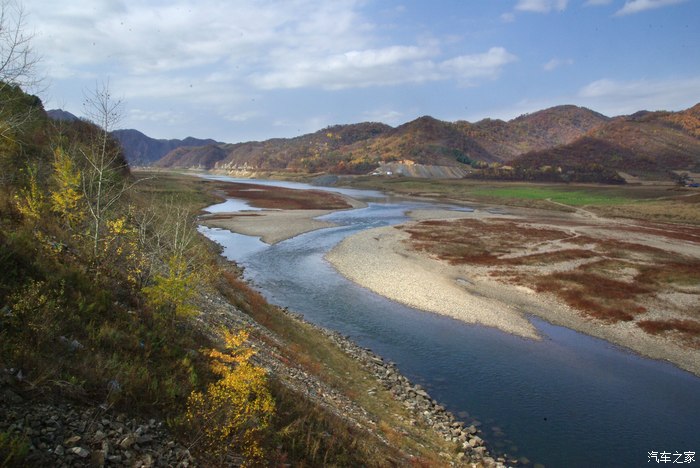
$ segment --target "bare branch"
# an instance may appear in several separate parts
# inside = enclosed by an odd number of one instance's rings
[[[0,0],[0,87],[11,85],[17,85],[27,89],[37,83],[36,72],[36,67],[39,60],[31,45],[34,36],[25,32],[26,15],[21,5],[16,0]]]

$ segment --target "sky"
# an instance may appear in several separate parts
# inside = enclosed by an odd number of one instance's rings
[[[84,117],[84,99],[97,88],[107,85],[113,97],[122,101],[119,128],[135,128],[154,138],[210,138],[229,143],[305,134],[336,124],[377,121],[396,126],[427,114],[446,121],[492,118],[509,119],[555,105],[576,104],[612,116],[647,110],[681,110],[700,102],[700,0],[172,0],[24,0],[25,29],[33,35],[33,47],[40,56],[39,72],[44,79],[39,94],[47,109],[60,108]]]

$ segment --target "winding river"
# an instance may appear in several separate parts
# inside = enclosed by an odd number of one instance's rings
[[[304,315],[307,320],[338,331],[397,364],[402,373],[423,387],[464,422],[478,421],[492,451],[552,467],[629,467],[657,465],[652,453],[668,452],[671,462],[688,461],[688,456],[699,461],[700,443],[700,379],[665,362],[647,359],[598,339],[530,317],[544,338],[540,341],[524,339],[495,330],[412,309],[386,299],[342,278],[322,256],[345,237],[363,229],[405,222],[405,211],[427,206],[421,203],[381,199],[377,192],[342,191],[357,198],[372,200],[366,208],[337,212],[323,218],[340,226],[310,232],[270,246],[256,238],[201,226],[201,232],[224,247],[224,256],[245,266],[245,275],[271,302]],[[273,184],[277,182],[244,180],[215,177],[219,180]],[[289,188],[310,188],[304,184],[280,183]]]

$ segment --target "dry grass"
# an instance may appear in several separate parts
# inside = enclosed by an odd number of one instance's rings
[[[684,257],[657,247],[601,236],[573,234],[585,224],[566,222],[555,225],[534,220],[464,219],[460,220],[431,220],[398,227],[410,235],[408,242],[413,249],[423,251],[435,258],[457,265],[471,265],[487,268],[488,275],[505,283],[526,286],[538,292],[551,294],[586,317],[608,324],[624,321],[636,321],[650,310],[651,304],[668,318],[661,321],[687,345],[700,335],[700,330],[686,321],[688,312],[673,304],[657,300],[660,295],[681,292],[688,294],[700,294],[700,259]],[[667,239],[685,242],[695,242],[699,229],[689,226],[669,226],[649,223],[637,226],[615,226],[617,233],[624,231],[662,239],[660,245]],[[641,328],[649,333],[660,326],[657,321],[638,321]]]
[[[654,335],[665,334],[673,335],[690,346],[696,349],[700,349],[700,322],[689,319],[672,319],[668,320],[641,320],[636,324],[646,332]]]
[[[646,312],[644,307],[636,303],[637,296],[651,293],[651,290],[636,283],[630,283],[583,271],[577,270],[562,272],[536,277],[536,291],[553,293],[560,297],[570,306],[581,311],[588,316],[595,318],[607,323],[614,323],[618,321],[633,321],[636,315]]]

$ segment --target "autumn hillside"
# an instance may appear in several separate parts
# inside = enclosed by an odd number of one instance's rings
[[[526,152],[546,149],[569,143],[578,138],[585,133],[600,126],[611,119],[588,109],[571,105],[563,105],[520,116],[508,122],[500,120],[485,119],[472,124],[468,122],[460,121],[455,124],[463,133],[476,140],[493,155],[494,159],[502,162],[511,160],[515,157]]]
[[[233,170],[245,167],[263,170],[287,170],[307,172],[366,173],[386,162],[406,160],[421,164],[454,166],[465,165],[476,161],[489,162],[504,162],[519,154],[530,150],[546,148],[571,141],[591,129],[605,122],[607,118],[592,111],[574,106],[559,106],[504,122],[499,120],[484,120],[474,124],[462,121],[452,123],[425,116],[394,128],[378,123],[366,123],[332,126],[314,133],[288,139],[277,139],[218,146],[228,154],[216,163],[210,158],[211,152],[205,152],[207,159],[196,156],[202,152],[193,148],[183,148],[173,151],[155,164],[160,167],[202,167],[212,169]]]
[[[547,166],[560,168],[564,171],[579,171],[599,167],[609,170],[624,172],[639,176],[668,177],[669,170],[683,170],[694,171],[700,168],[700,108],[700,104],[683,112],[641,112],[628,116],[616,118],[605,124],[590,131],[585,135],[566,145],[528,153],[515,159],[512,164],[517,167],[537,168]]]
[[[641,177],[669,179],[674,171],[692,171],[697,169],[700,144],[700,104],[681,112],[643,111],[627,116],[610,118],[589,109],[571,105],[563,105],[520,116],[509,121],[485,119],[475,123],[464,121],[448,122],[424,116],[394,128],[384,124],[368,122],[349,125],[337,125],[294,138],[283,138],[232,144],[223,144],[210,141],[200,146],[181,144],[153,164],[162,168],[195,168],[230,173],[272,171],[300,173],[367,174],[379,168],[382,173],[400,172],[420,176],[421,172],[410,168],[427,167],[423,174],[445,173],[445,177],[469,177],[485,179],[623,183],[622,172]],[[138,154],[139,161],[149,160],[147,147],[136,139],[129,140],[118,134],[127,155]],[[451,168],[442,172],[426,169],[436,167]]]

